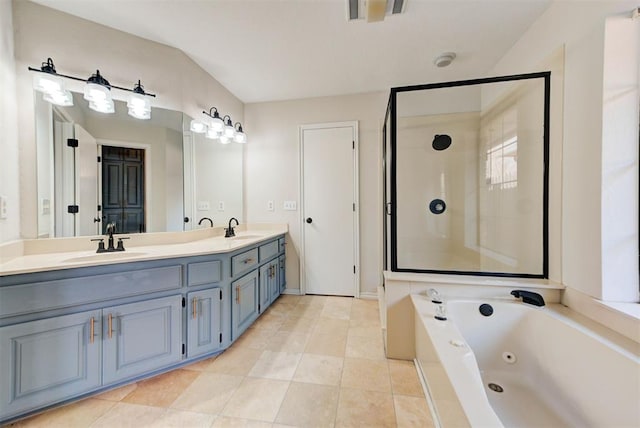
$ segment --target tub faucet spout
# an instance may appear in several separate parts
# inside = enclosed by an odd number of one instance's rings
[[[537,293],[524,290],[513,290],[510,294],[517,298],[522,298],[523,303],[526,303],[541,307],[545,306],[545,302],[542,296]]]

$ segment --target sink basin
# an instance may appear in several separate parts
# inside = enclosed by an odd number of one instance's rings
[[[64,263],[77,263],[97,261],[107,261],[139,256],[146,255],[146,253],[140,252],[133,252],[125,251],[123,252],[99,253],[98,254],[83,256],[75,257],[63,260]]]
[[[229,239],[236,240],[244,240],[261,238],[263,236],[259,235],[239,235]]]

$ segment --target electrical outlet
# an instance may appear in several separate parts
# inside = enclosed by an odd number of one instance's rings
[[[270,211],[274,211],[274,202],[273,200],[269,200],[267,203],[267,210]]]
[[[197,205],[197,209],[200,211],[207,211],[210,209],[210,205],[209,201],[198,201]]]
[[[223,201],[218,201],[218,211],[221,212],[225,211],[225,202]]]
[[[298,208],[297,207],[296,201],[284,201],[283,205],[283,209],[286,210],[290,211],[294,211]]]

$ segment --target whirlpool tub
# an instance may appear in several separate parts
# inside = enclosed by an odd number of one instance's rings
[[[557,304],[540,307],[504,299],[450,300],[444,303],[446,321],[434,319],[438,305],[423,295],[411,295],[415,316],[416,365],[423,378],[436,424],[445,427],[621,427],[640,427],[640,354],[637,344]]]

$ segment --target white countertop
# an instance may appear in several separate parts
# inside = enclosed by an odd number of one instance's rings
[[[90,240],[103,237],[107,246],[107,239],[103,236],[93,236],[74,238],[23,240],[0,245],[0,276],[112,264],[223,253],[231,252],[286,233],[288,229],[286,224],[260,224],[258,225],[242,225],[236,229],[236,238],[224,238],[222,228],[211,228],[185,232],[176,232],[115,235],[116,241],[118,237],[131,237],[124,242],[126,250],[122,252],[96,253],[97,243]]]

